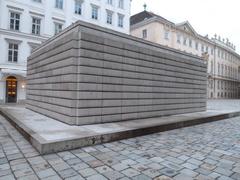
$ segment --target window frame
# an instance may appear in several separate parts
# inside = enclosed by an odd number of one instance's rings
[[[8,62],[11,63],[17,63],[19,58],[19,43],[12,42],[8,42]],[[11,47],[10,49],[10,45],[13,45],[12,49]],[[9,57],[11,56],[11,57],[11,61]],[[14,47],[18,46],[17,47],[17,48]],[[11,55],[10,54],[11,51]]]
[[[142,32],[142,38],[145,39],[147,38],[148,32],[147,34],[147,29],[143,29]]]
[[[82,15],[83,8],[82,7],[83,1],[81,0],[75,0],[74,9],[74,13],[78,15]]]
[[[63,10],[64,2],[64,0],[55,0],[55,8],[62,10]]]
[[[54,22],[54,33],[55,35],[60,33],[63,29],[63,23],[58,22]],[[59,30],[60,28],[59,27],[61,26],[61,30]],[[57,26],[58,28],[56,28]]]
[[[19,12],[10,10],[9,13],[9,29],[13,31],[20,31],[21,16],[21,13]],[[16,29],[17,25],[16,21],[17,23],[18,21],[18,29]],[[16,15],[19,15],[19,17],[17,20]],[[14,17],[12,17],[12,14],[14,14]],[[10,22],[13,20],[13,23]]]
[[[119,0],[118,3],[118,8],[123,9],[124,9],[124,0]]]
[[[98,10],[99,12],[99,7],[96,5],[90,5],[92,6],[91,13],[91,19],[96,20],[100,19],[99,18],[99,14]]]
[[[41,23],[42,19],[38,17],[32,16],[32,34],[35,35],[39,35],[37,36],[41,35]],[[37,20],[39,20],[39,25],[38,23],[34,23],[33,21],[34,19]],[[36,29],[34,31],[34,25]],[[39,32],[39,33],[36,32],[40,31]]]
[[[118,27],[123,28],[124,28],[124,15],[120,14],[118,14]]]
[[[107,19],[106,17],[106,23],[110,25],[113,25],[113,13],[115,13],[109,10],[106,10],[106,15]]]

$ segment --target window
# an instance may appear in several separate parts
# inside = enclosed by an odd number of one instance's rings
[[[179,34],[177,34],[177,43],[181,44],[181,35]]]
[[[206,51],[208,54],[208,49],[209,49],[207,45],[206,47]]]
[[[93,19],[97,20],[98,18],[98,7],[96,6],[92,6],[92,19]]]
[[[211,55],[214,55],[214,51],[212,47],[211,51]]]
[[[62,31],[63,25],[59,23],[55,23],[55,35]]]
[[[39,0],[32,0],[35,2],[41,3],[43,1]]]
[[[63,0],[56,0],[56,2],[55,7],[59,9],[63,9]]]
[[[193,40],[189,39],[189,47],[192,47],[192,41]]]
[[[18,44],[13,43],[9,43],[8,54],[8,61],[11,62],[17,62],[18,60]]]
[[[204,52],[204,45],[201,46],[201,51]]]
[[[112,24],[113,14],[113,12],[107,10],[107,24]]]
[[[221,53],[219,49],[218,50],[218,56],[220,59],[220,53]]]
[[[124,25],[124,15],[118,14],[118,27],[123,27]]]
[[[75,14],[81,15],[82,13],[82,1],[78,0],[75,0]]]
[[[144,39],[147,38],[147,30],[145,28],[142,32],[142,36]]]
[[[169,31],[167,30],[165,30],[165,34],[164,37],[167,41],[169,38]]]
[[[41,23],[41,19],[33,17],[32,20],[32,34],[39,35],[40,35],[40,29]]]
[[[195,45],[195,49],[198,50],[198,46],[199,48],[198,43],[199,42],[196,42]]]
[[[107,0],[107,4],[113,5],[113,0]]]
[[[187,38],[185,36],[184,39],[183,44],[186,45],[187,43]]]
[[[210,73],[213,73],[213,62],[211,60],[211,66]]]
[[[11,12],[10,15],[10,29],[13,30],[19,31],[20,25],[20,14],[19,13]]]
[[[119,2],[118,7],[122,9],[124,9],[124,0],[119,0]]]

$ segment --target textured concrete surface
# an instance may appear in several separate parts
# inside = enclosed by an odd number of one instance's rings
[[[230,103],[219,101],[209,102],[209,110],[205,112],[191,113],[158,118],[153,118],[110,123],[78,126],[72,126],[53,119],[37,113],[27,109],[23,106],[1,106],[0,111],[31,143],[41,154],[56,152],[97,144],[144,135],[188,126],[214,121],[220,120],[231,117],[240,116],[239,101],[236,101],[236,105],[231,108]],[[224,106],[230,108],[227,110],[223,110]],[[221,108],[219,110],[215,107]]]
[[[91,180],[112,180],[116,179],[123,180],[213,180],[240,180],[240,117],[205,124],[158,133],[104,144],[46,155],[43,156],[38,153],[13,126],[11,126],[7,120],[0,116],[0,180],[12,180],[10,179],[31,180],[39,179],[48,180],[59,180],[63,179],[70,180],[80,180],[84,179]],[[236,108],[240,105],[240,101],[235,101],[233,106],[229,101],[221,101],[221,107],[224,108],[224,102],[226,102],[226,106],[231,105]]]
[[[206,108],[206,100],[207,68],[202,59],[198,57],[152,43],[147,41],[81,22],[77,22],[58,35],[46,42],[31,55],[28,60],[28,66],[27,107],[30,109],[69,124],[75,125],[92,124],[156,117],[178,114],[204,111]]]

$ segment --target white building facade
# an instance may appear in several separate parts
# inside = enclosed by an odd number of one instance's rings
[[[124,33],[129,34],[130,4],[130,0],[23,0],[0,0],[0,69],[0,103],[24,102],[26,94],[26,70],[27,58],[31,53],[31,51],[41,43],[76,21],[81,20],[95,24],[107,28]]]
[[[202,36],[195,31],[188,21],[177,24],[171,22],[160,16],[148,11],[144,11],[131,17],[131,24],[130,31],[131,35],[151,41],[156,43],[199,56],[207,55],[208,71],[208,90],[207,88],[208,98],[216,99],[220,98],[227,99],[231,99],[240,98],[240,55],[235,52],[235,47],[228,39],[224,39],[219,36],[215,35],[212,39],[207,36]]]

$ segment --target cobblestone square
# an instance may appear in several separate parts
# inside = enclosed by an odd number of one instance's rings
[[[0,118],[0,180],[7,180],[14,179],[29,180],[38,179],[51,180],[60,179],[75,180],[87,179],[94,180],[117,179],[126,180],[130,179],[139,180],[146,180],[150,179],[161,180],[186,180],[191,179],[204,180],[213,179],[226,180],[231,179],[240,180],[240,117],[189,127],[163,132],[153,134],[94,146],[51,154],[41,156],[29,143],[2,115]],[[225,107],[237,110],[240,106],[240,101],[218,101],[219,105],[217,108],[225,109]],[[215,108],[214,102],[210,102],[209,108]]]

